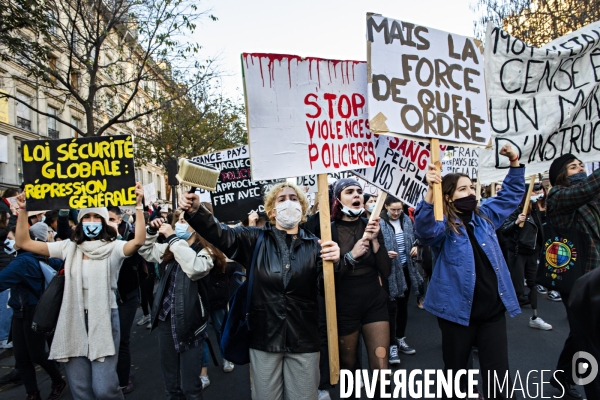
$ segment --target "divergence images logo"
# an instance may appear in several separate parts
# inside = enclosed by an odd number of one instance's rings
[[[591,354],[584,351],[576,352],[572,359],[572,378],[576,385],[586,385],[594,381],[594,380],[598,374],[599,367],[597,361]]]
[[[547,240],[545,244],[545,256],[546,276],[551,276],[553,280],[562,280],[561,274],[569,270],[577,260],[577,250],[573,242],[565,238],[559,237],[555,237]]]

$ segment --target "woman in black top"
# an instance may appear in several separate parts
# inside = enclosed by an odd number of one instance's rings
[[[388,369],[389,329],[387,302],[387,295],[381,284],[380,275],[385,279],[390,275],[391,263],[385,247],[379,225],[379,217],[370,222],[361,217],[364,212],[363,204],[364,200],[361,185],[355,179],[342,179],[337,181],[334,187],[334,198],[332,208],[332,236],[341,249],[340,270],[337,275],[336,286],[336,300],[338,325],[340,360],[340,368],[353,370],[360,367],[356,365],[356,349],[361,328],[367,349],[370,369]],[[364,232],[370,233],[363,239]]]

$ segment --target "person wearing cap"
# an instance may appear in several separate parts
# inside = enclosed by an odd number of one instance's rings
[[[512,398],[510,391],[511,384],[502,386],[494,380],[488,381],[488,377],[494,372],[501,382],[509,379],[508,343],[505,313],[513,317],[521,312],[506,262],[501,252],[495,232],[518,206],[525,192],[524,169],[519,163],[518,153],[509,145],[504,145],[499,153],[510,160],[510,168],[503,182],[503,189],[497,196],[488,200],[484,205],[478,206],[474,185],[468,175],[455,173],[447,174],[442,178],[435,165],[429,165],[426,177],[429,187],[424,199],[418,204],[415,214],[415,236],[424,245],[431,246],[435,257],[435,262],[431,279],[423,305],[426,310],[438,317],[438,322],[442,335],[442,353],[445,370],[457,371],[467,369],[473,346],[478,347],[483,387],[496,392],[496,399]],[[443,207],[443,221],[436,221],[434,214],[433,184],[441,184]],[[466,377],[460,381],[461,389],[466,390]]]
[[[323,242],[298,225],[304,220],[309,205],[303,191],[295,185],[288,182],[282,182],[271,188],[265,195],[264,208],[271,221],[263,228],[237,226],[232,228],[218,222],[206,208],[201,206],[198,195],[186,193],[180,198],[179,205],[185,211],[185,219],[193,229],[229,257],[249,268],[260,236],[264,234],[253,268],[254,280],[249,315],[252,327],[249,339],[249,350],[252,392],[252,399],[291,400],[317,399],[319,380],[318,289],[319,278],[322,274],[322,261],[339,262],[339,248],[333,240]]]
[[[128,242],[117,240],[117,232],[112,228],[108,228],[109,217],[107,208],[88,208],[79,210],[77,223],[70,239],[52,243],[45,243],[32,240],[27,233],[27,221],[18,218],[15,238],[17,247],[38,255],[64,260],[65,276],[64,293],[59,316],[50,352],[49,359],[64,363],[73,398],[77,400],[98,399],[112,400],[124,398],[119,386],[116,368],[118,358],[116,352],[119,347],[119,321],[115,291],[120,267],[124,259],[132,255],[144,244],[146,235],[142,203],[144,193],[142,185],[138,182],[135,189],[137,219],[134,238]],[[25,210],[25,193],[17,197],[18,206]]]
[[[355,179],[345,178],[337,181],[332,189],[334,197],[331,211],[332,227],[332,236],[339,246],[342,257],[336,279],[336,301],[340,358],[340,368],[354,370],[358,367],[356,353],[360,330],[366,343],[369,366],[371,370],[388,368],[390,340],[388,308],[387,302],[388,296],[381,283],[380,276],[387,280],[391,270],[391,260],[388,254],[380,228],[380,216],[370,221],[363,217],[364,211],[364,199],[362,187]]]
[[[43,291],[45,282],[44,275],[40,266],[40,262],[44,262],[58,271],[62,265],[62,261],[58,259],[35,254],[15,246],[17,250],[17,255],[8,266],[0,271],[0,292],[10,289],[10,297],[8,305],[13,311],[12,326],[13,350],[17,368],[24,384],[28,400],[41,400],[40,391],[37,384],[35,364],[40,365],[50,376],[52,383],[51,392],[47,400],[56,400],[62,395],[67,386],[56,364],[48,359],[48,353],[46,349],[46,338],[45,334],[33,331],[31,327],[34,312]],[[28,235],[32,241],[44,245],[47,239],[47,225],[39,221],[29,229]]]
[[[43,210],[39,211],[29,211],[28,214],[28,221],[30,226],[32,226],[37,223],[40,222],[44,222],[45,220],[45,213],[49,210]]]
[[[600,266],[600,168],[588,176],[584,164],[572,154],[564,154],[553,161],[549,170],[549,179],[552,186],[548,194],[546,201],[548,223],[559,232],[563,229],[575,228],[581,236],[586,238],[589,242],[584,268],[584,274]],[[551,380],[551,384],[561,390],[560,385],[564,387],[567,395],[575,399],[583,398],[576,389],[572,375],[572,358],[577,350],[577,346],[570,331],[558,360],[555,375],[556,379]],[[571,312],[568,306],[570,293],[563,290],[560,294],[570,319]]]

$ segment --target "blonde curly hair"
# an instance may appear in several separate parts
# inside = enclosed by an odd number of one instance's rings
[[[306,218],[308,210],[310,206],[305,194],[299,187],[294,184],[287,182],[281,182],[272,187],[264,196],[264,205],[265,211],[271,223],[275,225],[275,218],[272,212],[275,208],[276,199],[280,191],[288,187],[294,190],[297,196],[302,208],[302,218],[300,223],[306,222]]]

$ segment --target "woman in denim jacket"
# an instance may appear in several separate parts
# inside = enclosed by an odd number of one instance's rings
[[[455,371],[467,368],[472,346],[478,346],[484,392],[488,392],[488,372],[497,374],[500,383],[509,371],[505,311],[512,317],[520,313],[520,309],[507,265],[502,255],[495,232],[509,215],[517,208],[524,194],[524,170],[518,162],[518,154],[507,144],[499,153],[509,158],[511,167],[503,183],[503,189],[497,196],[478,208],[473,184],[466,174],[448,174],[442,179],[434,166],[430,166],[427,175],[427,180],[430,186],[424,200],[417,207],[415,215],[415,234],[422,244],[431,246],[436,258],[432,276],[423,307],[436,316],[442,333],[442,349],[445,369]],[[444,221],[435,221],[433,210],[433,192],[431,186],[441,182],[444,208]],[[510,398],[504,394],[508,389],[506,385],[503,391],[497,388],[495,398]],[[466,390],[466,378],[460,384]],[[490,386],[490,394],[495,392]]]

